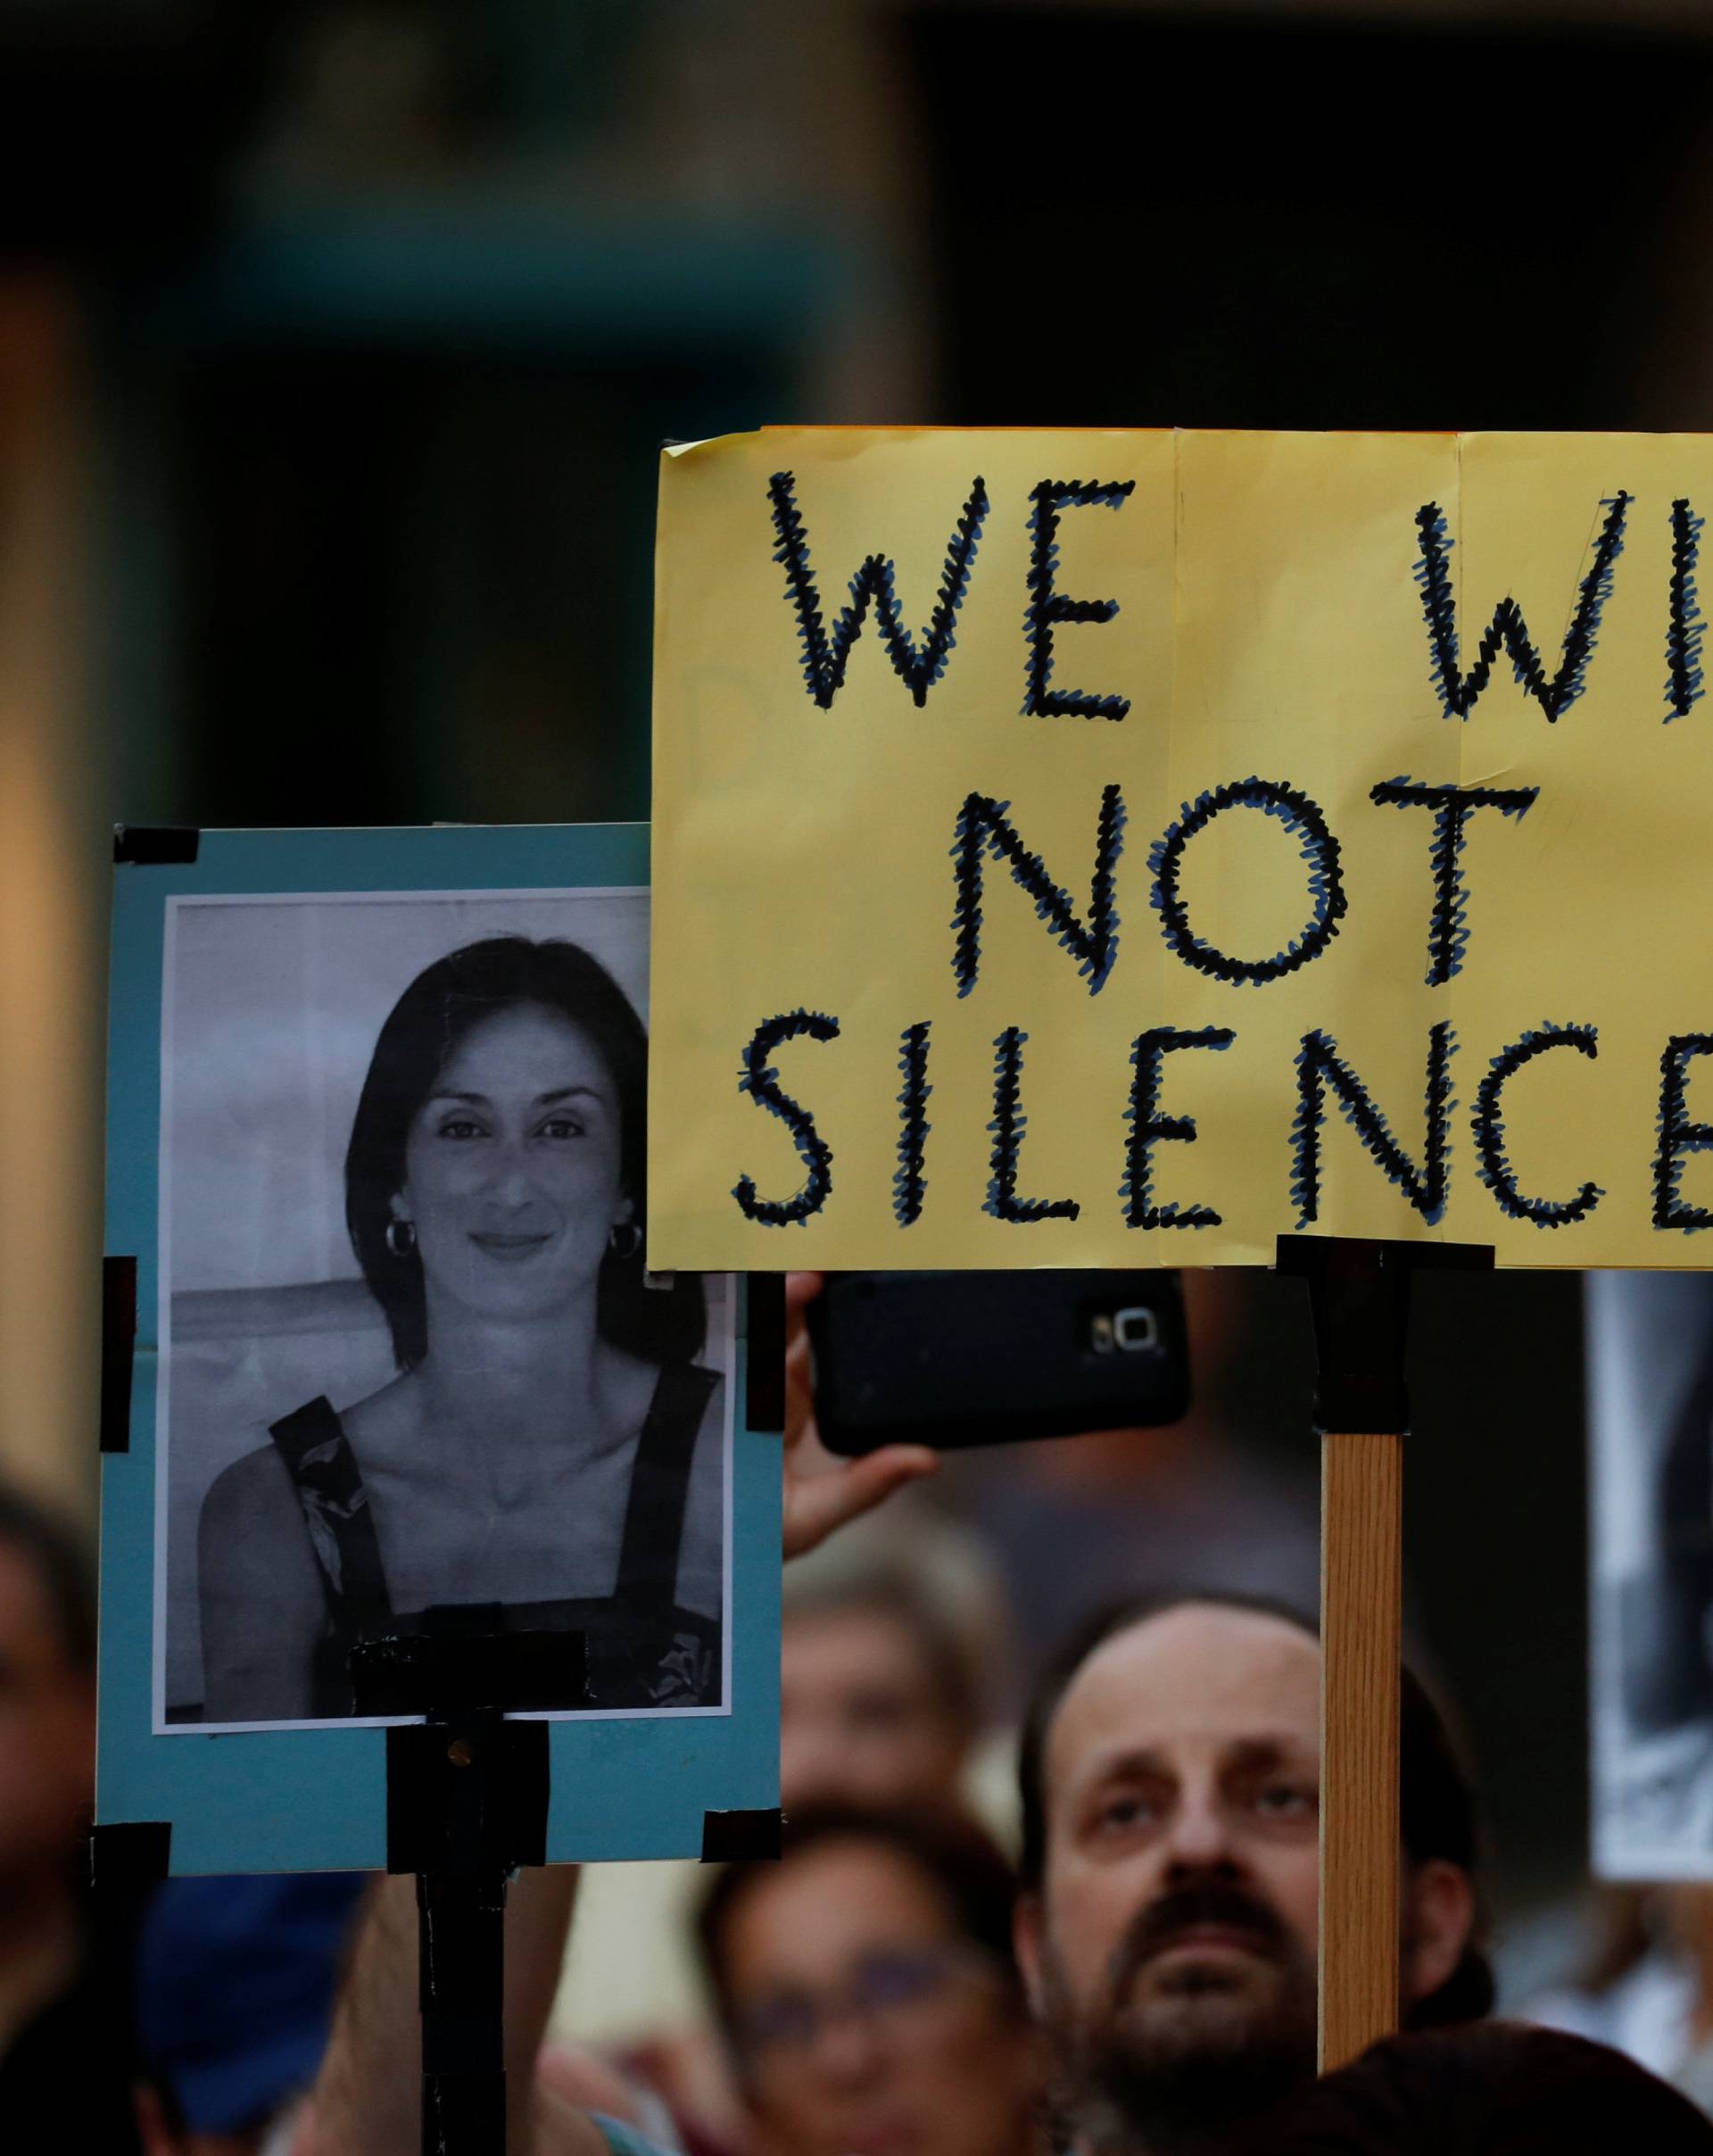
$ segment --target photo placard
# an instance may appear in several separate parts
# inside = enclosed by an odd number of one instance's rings
[[[698,1854],[706,1812],[777,1804],[779,1439],[744,1428],[746,1298],[735,1275],[650,1274],[645,1254],[650,902],[645,827],[201,833],[192,864],[120,865],[115,878],[107,1249],[137,1261],[137,1316],[127,1446],[103,1459],[99,1820],[170,1822],[175,1872],[368,1868],[385,1862],[385,1728],[402,1720],[361,1676],[374,1645],[458,1634],[479,1654],[542,1653],[525,1713],[550,1723],[549,1861]]]
[[[1595,1273],[1585,1282],[1589,1419],[1591,1805],[1594,1868],[1607,1880],[1713,1879],[1713,1281],[1701,1274]]]

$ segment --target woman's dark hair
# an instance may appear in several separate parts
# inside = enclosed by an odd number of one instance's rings
[[[594,957],[570,941],[502,935],[469,944],[433,963],[408,986],[381,1028],[355,1115],[345,1162],[346,1221],[358,1263],[387,1321],[399,1368],[410,1371],[428,1350],[422,1263],[415,1250],[395,1255],[386,1240],[393,1200],[406,1182],[406,1148],[411,1126],[449,1059],[476,1024],[518,1005],[535,1004],[562,1016],[590,1040],[612,1078],[618,1107],[620,1183],[640,1227],[646,1212],[646,1030],[621,989]],[[706,1330],[700,1278],[676,1274],[670,1290],[645,1286],[640,1234],[635,1250],[624,1257],[609,1252],[600,1274],[596,1324],[603,1339],[658,1363],[691,1358],[700,1350]]]
[[[1282,2103],[1243,2145],[1245,2156],[1604,2156],[1625,2147],[1647,2151],[1647,2156],[1711,2156],[1713,2125],[1684,2096],[1619,2052],[1577,2036],[1533,2027],[1491,2023],[1389,2038]]]
[[[1473,1791],[1439,1712],[1419,1680],[1406,1666],[1402,1672],[1400,1711],[1401,1837],[1405,1855],[1414,1864],[1444,1860],[1468,1872],[1477,1888],[1477,1921],[1457,1967],[1439,1989],[1410,2007],[1407,2019],[1414,2029],[1477,2019],[1491,2011],[1495,1991],[1492,1971],[1477,1941],[1483,1929],[1476,1876],[1481,1842]],[[1022,1734],[1018,1768],[1022,1816],[1021,1885],[1025,1891],[1039,1891],[1045,1870],[1047,1835],[1045,1755],[1057,1711],[1078,1672],[1105,1642],[1154,1618],[1185,1606],[1226,1609],[1274,1618],[1319,1640],[1318,1624],[1299,1608],[1270,1598],[1213,1590],[1126,1599],[1096,1612],[1049,1663],[1031,1699]]]
[[[733,1915],[751,1892],[780,1875],[782,1869],[817,1848],[854,1843],[881,1850],[913,1868],[948,1903],[956,1936],[990,1956],[1018,2011],[1023,2012],[1023,1994],[1011,1949],[1015,1878],[1011,1866],[985,1831],[956,1810],[874,1810],[827,1804],[806,1808],[787,1823],[779,1862],[743,1862],[725,1866],[704,1895],[695,1919],[700,1962],[728,2041],[732,2037],[735,2015],[730,1981],[728,1943]]]

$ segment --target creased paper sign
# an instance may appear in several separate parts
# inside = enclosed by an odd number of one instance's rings
[[[658,572],[650,1263],[668,1269],[1268,1263],[1281,1231],[1486,1243],[1509,1265],[1692,1267],[1713,1262],[1713,713],[1702,675],[1699,547],[1713,491],[1713,439],[1671,436],[782,429],[694,444],[663,460]]]

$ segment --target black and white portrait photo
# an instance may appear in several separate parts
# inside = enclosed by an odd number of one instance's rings
[[[732,1281],[644,1271],[648,893],[606,890],[179,897],[168,900],[162,1004],[154,1729],[161,1732],[360,1720],[351,1658],[361,1643],[441,1628],[581,1635],[583,1676],[571,1696],[530,1702],[541,1712],[613,1715],[726,1712],[733,1336]]]
[[[1591,1605],[1593,1820],[1596,1870],[1610,1879],[1713,1879],[1713,1278],[1705,1273],[1605,1273],[1587,1276],[1592,1540]]]

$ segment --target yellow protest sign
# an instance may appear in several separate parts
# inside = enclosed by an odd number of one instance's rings
[[[1270,1262],[1284,1231],[1491,1244],[1500,1264],[1686,1267],[1713,1256],[1713,701],[1703,694],[1697,581],[1701,518],[1713,501],[1713,441],[1691,436],[1287,435],[1110,430],[773,429],[671,450],[663,460],[658,567],[650,1260],[657,1267],[1103,1265]]]

